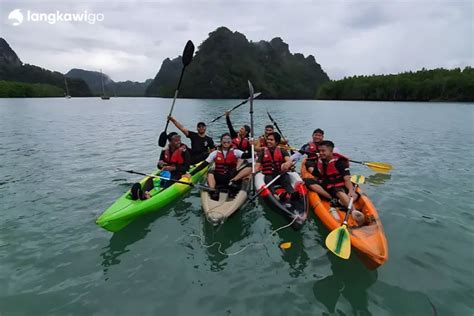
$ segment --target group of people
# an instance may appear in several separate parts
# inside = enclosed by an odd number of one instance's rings
[[[242,180],[250,177],[252,173],[251,157],[251,148],[253,144],[256,155],[255,170],[264,173],[265,183],[272,181],[275,177],[279,177],[270,188],[277,184],[284,188],[287,194],[276,196],[279,200],[298,198],[300,193],[294,191],[289,176],[285,173],[293,168],[296,161],[306,156],[305,167],[316,178],[304,179],[307,187],[326,199],[338,202],[347,208],[351,198],[359,198],[350,179],[349,159],[336,151],[333,141],[324,140],[324,131],[319,128],[313,131],[312,139],[295,152],[290,154],[286,140],[278,133],[274,131],[274,125],[266,125],[264,134],[256,141],[250,140],[250,127],[246,125],[241,126],[237,133],[234,128],[230,119],[230,112],[225,112],[226,120],[229,132],[222,134],[220,138],[220,144],[216,147],[212,138],[206,135],[206,124],[202,122],[197,123],[197,132],[190,131],[172,116],[167,117],[192,143],[190,148],[181,142],[181,138],[176,132],[172,132],[167,135],[168,145],[161,153],[158,164],[160,170],[169,172],[172,179],[189,178],[214,162],[214,169],[207,174],[207,180],[209,188],[227,188],[231,193],[233,189],[238,189]],[[355,220],[359,223],[364,222],[364,215],[355,209],[352,213]],[[204,161],[189,173],[190,166]],[[217,200],[219,194],[215,194],[210,197]],[[165,186],[169,186],[173,182],[166,182]]]

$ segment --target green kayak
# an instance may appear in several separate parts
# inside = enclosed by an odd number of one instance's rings
[[[155,178],[154,182],[155,186],[150,192],[151,198],[144,200],[132,200],[131,197],[130,190],[128,191],[112,204],[96,221],[96,223],[105,229],[114,232],[121,230],[136,218],[146,213],[158,211],[172,203],[184,195],[193,188],[189,185],[177,183],[174,184],[165,189],[159,187],[160,178]],[[207,167],[191,177],[190,182],[194,184],[199,182],[208,169]],[[144,177],[140,182],[142,186],[148,177]],[[151,174],[156,175],[159,175],[159,170],[158,170]],[[190,167],[192,171],[197,165]],[[184,181],[185,179],[180,179]]]

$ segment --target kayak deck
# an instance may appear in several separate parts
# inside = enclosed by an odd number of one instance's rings
[[[364,225],[358,226],[351,216],[348,221],[348,229],[351,240],[351,244],[356,250],[363,263],[370,269],[376,269],[388,259],[388,247],[382,224],[377,211],[375,207],[365,193],[360,188],[356,189],[360,196],[358,200],[354,202],[355,208],[364,213],[367,220]],[[346,213],[341,207],[336,207],[337,213],[339,218],[337,219],[330,211],[331,206],[329,201],[320,198],[316,192],[309,190],[308,196],[311,209],[327,228],[331,231],[341,226]],[[314,176],[309,173],[306,169],[303,161],[301,169],[302,177],[306,179],[310,178],[314,180]]]
[[[250,185],[249,180],[244,179],[238,192],[234,197],[229,196],[228,190],[223,190],[219,192],[219,197],[218,201],[211,199],[209,192],[202,190],[200,194],[201,198],[202,207],[205,215],[209,222],[216,226],[222,223],[235,212],[246,202]]]
[[[119,198],[97,218],[96,223],[103,228],[112,232],[116,232],[122,229],[130,223],[137,217],[147,213],[158,211],[162,208],[167,206],[180,197],[184,195],[192,189],[190,185],[175,183],[165,189],[160,188],[160,181],[157,177],[154,182],[155,186],[150,192],[151,197],[146,200],[132,200],[130,190],[125,193]],[[207,171],[207,167],[198,173],[192,176],[189,182],[194,184],[200,181],[203,176]],[[145,177],[139,182],[142,186],[149,177]],[[157,170],[151,175],[158,175],[161,170]],[[188,181],[188,179],[182,178],[181,181]],[[191,167],[191,170],[197,166]]]
[[[296,172],[288,172],[291,182],[291,184],[295,191],[299,192],[301,195],[300,199],[294,200],[289,199],[283,203],[274,196],[269,188],[264,189],[259,196],[262,201],[270,208],[288,219],[290,222],[294,220],[293,227],[295,229],[300,229],[306,220],[309,208],[307,193],[307,191],[301,178]],[[265,186],[264,176],[262,173],[258,173],[255,177],[255,189],[258,190]],[[274,189],[276,193],[281,193],[285,191],[282,187],[276,186]]]

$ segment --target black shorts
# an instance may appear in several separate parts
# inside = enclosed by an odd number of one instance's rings
[[[229,172],[225,174],[221,174],[214,171],[216,170],[212,170],[207,173],[213,174],[216,182],[216,185],[222,187],[226,187],[229,183],[232,178],[236,175],[236,172],[235,171]]]
[[[332,197],[336,198],[338,192],[343,192],[347,194],[348,192],[347,188],[345,186],[343,187],[335,187],[328,189],[325,188],[325,189]]]

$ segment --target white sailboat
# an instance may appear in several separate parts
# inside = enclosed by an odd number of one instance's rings
[[[110,96],[106,95],[105,92],[104,85],[103,76],[102,69],[100,69],[101,77],[102,93],[101,99],[104,100],[109,100],[110,98]]]
[[[66,91],[65,96],[66,99],[70,99],[71,98],[68,87],[67,81],[67,77],[65,76],[64,78]]]

